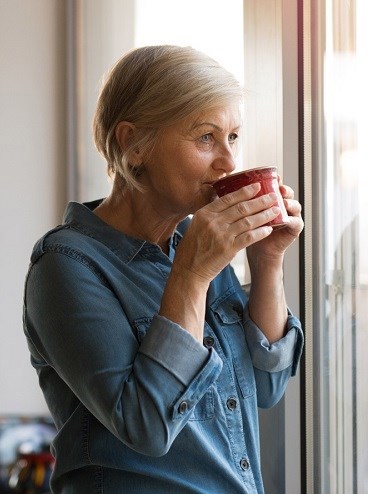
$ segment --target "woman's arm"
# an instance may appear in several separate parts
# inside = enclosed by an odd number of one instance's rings
[[[165,454],[180,431],[189,419],[195,406],[220,373],[223,364],[216,353],[209,351],[186,331],[164,318],[152,315],[152,321],[145,320],[144,336],[140,344],[136,332],[122,307],[133,296],[134,286],[127,284],[127,301],[119,300],[114,292],[98,273],[84,261],[82,255],[72,257],[71,248],[65,254],[58,252],[44,253],[33,265],[27,277],[24,314],[25,330],[30,343],[30,349],[35,348],[33,355],[41,374],[40,378],[47,396],[49,380],[61,380],[67,385],[65,403],[76,401],[75,397],[111,432],[132,449],[143,454],[158,456]],[[62,417],[71,412],[67,410],[55,410]],[[146,314],[141,307],[136,318]],[[45,398],[52,402],[52,393]],[[125,286],[121,275],[122,293]],[[185,409],[179,406],[185,401]]]
[[[249,308],[250,316],[257,325],[264,333],[271,344],[284,336],[286,331],[287,309],[285,298],[283,280],[283,265],[284,255],[287,249],[298,237],[303,228],[303,222],[301,216],[301,207],[298,201],[294,200],[294,191],[289,187],[281,185],[280,190],[284,198],[286,208],[289,215],[290,223],[285,227],[275,231],[269,236],[256,244],[249,246],[247,252],[251,276],[251,288],[249,296]]]
[[[284,291],[282,258],[275,260],[273,259],[269,260],[256,257],[249,262],[252,282],[249,297],[249,310],[250,316],[255,323],[263,332],[270,344],[280,339],[285,335],[287,316],[287,308]]]

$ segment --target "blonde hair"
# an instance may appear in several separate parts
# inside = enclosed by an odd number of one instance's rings
[[[129,157],[136,148],[144,154],[149,154],[162,130],[166,127],[204,110],[219,106],[235,100],[241,100],[243,91],[235,77],[210,57],[190,47],[182,47],[167,45],[144,47],[132,50],[116,62],[108,74],[99,96],[93,123],[94,140],[97,148],[107,162],[109,176],[119,174],[128,187],[141,189],[138,179],[140,169],[129,164]],[[127,121],[135,126],[135,140],[125,149],[121,149],[115,134],[116,127],[120,121]]]

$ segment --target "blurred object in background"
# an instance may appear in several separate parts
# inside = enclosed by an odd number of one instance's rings
[[[54,463],[54,459],[50,452],[50,445],[57,432],[51,419],[47,417],[0,416],[0,494],[16,493],[21,494],[44,494],[49,493],[49,481]]]

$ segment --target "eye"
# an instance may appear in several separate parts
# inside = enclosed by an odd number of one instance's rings
[[[202,135],[200,138],[201,142],[206,143],[210,143],[212,141],[213,137],[211,133],[209,133]]]
[[[235,143],[235,142],[238,138],[239,137],[237,133],[231,133],[228,138],[229,143],[231,144]]]

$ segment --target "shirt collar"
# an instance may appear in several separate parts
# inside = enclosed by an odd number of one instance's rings
[[[63,225],[67,225],[76,230],[99,241],[117,254],[121,258],[123,262],[128,263],[134,259],[140,252],[158,252],[162,253],[161,249],[156,245],[144,240],[129,236],[118,230],[112,227],[99,218],[93,211],[102,201],[103,199],[83,203],[72,201],[67,205],[63,218]],[[173,258],[173,252],[182,237],[181,232],[177,229],[169,242],[169,256],[172,261]]]

